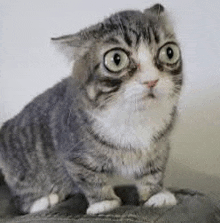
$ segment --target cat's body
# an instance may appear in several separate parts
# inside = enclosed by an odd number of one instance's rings
[[[72,59],[74,59],[73,74],[35,99],[19,114],[14,118],[5,123],[0,132],[0,167],[20,209],[25,212],[34,212],[42,210],[81,190],[88,199],[89,205],[87,213],[92,214],[112,210],[120,205],[120,199],[114,193],[112,186],[108,184],[108,177],[115,174],[134,179],[142,202],[148,205],[160,206],[166,203],[172,205],[176,203],[175,197],[163,188],[163,178],[169,151],[169,135],[175,121],[177,104],[182,83],[182,76],[181,69],[182,65],[180,51],[172,29],[164,13],[163,6],[157,5],[142,13],[137,11],[127,11],[116,14],[97,25],[83,31],[78,34],[55,39]]]

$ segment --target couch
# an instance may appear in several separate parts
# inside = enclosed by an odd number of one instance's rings
[[[175,194],[178,200],[178,204],[172,207],[156,208],[148,208],[139,205],[137,191],[135,187],[131,185],[121,186],[115,187],[116,194],[121,197],[123,204],[120,208],[108,213],[95,215],[94,216],[86,215],[87,201],[83,194],[76,194],[65,201],[47,210],[34,214],[29,214],[23,215],[16,210],[11,201],[10,191],[1,178],[0,180],[0,222],[9,223],[30,223],[39,223],[43,222],[54,223],[62,222],[69,223],[73,222],[80,223],[92,223],[99,222],[110,223],[114,222],[133,223],[216,223],[220,222],[220,201],[212,199],[205,195],[197,191],[186,189],[171,189]]]

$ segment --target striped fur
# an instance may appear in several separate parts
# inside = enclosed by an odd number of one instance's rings
[[[135,179],[140,196],[140,201],[145,202],[153,195],[162,190],[164,172],[169,153],[169,135],[175,123],[177,106],[182,84],[182,62],[181,55],[176,63],[171,65],[163,63],[158,59],[161,47],[169,43],[173,43],[178,46],[174,32],[164,9],[161,5],[156,5],[142,12],[138,11],[125,11],[117,13],[106,19],[101,23],[85,29],[76,34],[52,39],[67,56],[69,60],[74,60],[73,71],[71,75],[33,100],[16,116],[4,124],[0,132],[0,166],[10,187],[16,203],[21,211],[26,212],[38,211],[38,204],[44,201],[48,203],[51,197],[56,198],[53,204],[80,190],[86,195],[89,203],[88,214],[111,210],[120,205],[120,198],[116,196],[108,181],[110,175],[115,174]],[[114,73],[105,68],[104,55],[112,49],[123,50],[129,58],[129,65],[120,72]],[[147,85],[149,81],[158,79],[156,87],[148,89]],[[44,203],[45,208],[51,206]]]

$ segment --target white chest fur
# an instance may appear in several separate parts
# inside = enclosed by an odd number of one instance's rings
[[[162,101],[159,103],[152,101],[152,105],[150,109],[140,110],[135,111],[131,107],[126,105],[122,103],[118,103],[112,108],[103,112],[96,116],[95,131],[102,137],[109,142],[120,147],[127,148],[133,148],[143,150],[150,149],[150,145],[154,136],[157,136],[158,133],[165,128],[165,126],[169,123],[171,119],[171,115],[174,103],[169,103],[166,101],[164,102]]]

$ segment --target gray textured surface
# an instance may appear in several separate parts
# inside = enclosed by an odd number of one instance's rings
[[[19,215],[10,203],[10,194],[6,186],[2,185],[0,188],[0,222],[6,222],[10,223],[19,222],[30,222],[32,223],[47,222],[51,223],[62,222],[70,223],[68,222],[104,222],[108,223],[113,222],[122,222],[126,223],[133,222],[140,222],[175,223],[216,223],[220,222],[220,203],[213,201],[206,196],[198,192],[190,190],[173,190],[178,200],[178,205],[173,207],[161,208],[146,208],[142,206],[138,206],[138,199],[136,190],[133,186],[119,187],[116,188],[116,193],[122,198],[124,205],[121,207],[109,213],[92,216],[85,215],[85,211],[87,206],[87,203],[83,195],[78,194],[63,202],[51,209],[41,212],[37,214]]]

